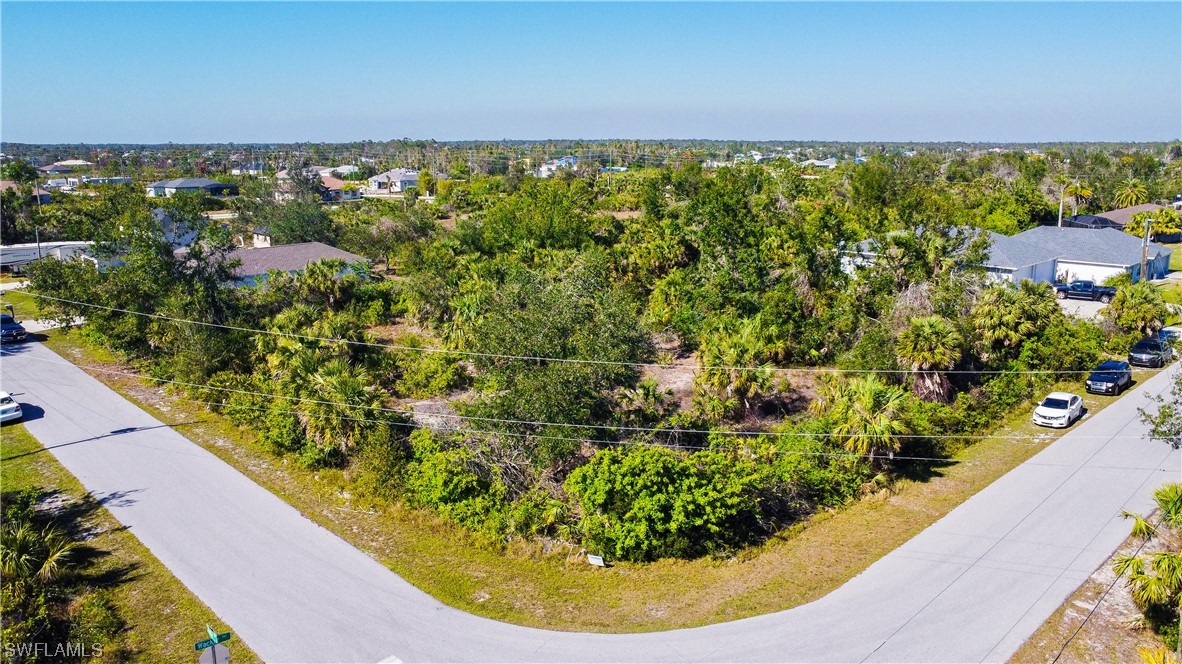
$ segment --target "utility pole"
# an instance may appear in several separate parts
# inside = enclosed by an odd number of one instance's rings
[[[1148,244],[1149,240],[1149,234],[1150,224],[1155,220],[1147,217],[1145,222],[1142,245],[1141,271],[1140,276],[1141,280],[1148,280],[1147,269]]]

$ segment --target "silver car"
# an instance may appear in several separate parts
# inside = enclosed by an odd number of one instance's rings
[[[1032,416],[1032,421],[1037,425],[1058,428],[1064,428],[1069,426],[1083,415],[1083,401],[1081,397],[1074,394],[1062,392],[1053,392],[1046,396],[1042,402],[1036,407]]]

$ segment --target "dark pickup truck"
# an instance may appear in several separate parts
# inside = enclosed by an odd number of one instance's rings
[[[1058,283],[1054,285],[1057,299],[1065,299],[1069,298],[1090,300],[1108,303],[1115,297],[1116,289],[1110,287],[1098,286],[1092,281],[1078,280],[1067,284]]]

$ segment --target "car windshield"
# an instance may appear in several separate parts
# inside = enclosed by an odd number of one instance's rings
[[[1137,343],[1133,348],[1133,352],[1154,352],[1160,350],[1160,344],[1155,341],[1144,340]]]
[[[1068,403],[1065,399],[1051,398],[1047,398],[1042,402],[1041,406],[1049,409],[1064,410],[1068,408]]]
[[[1111,381],[1117,379],[1117,374],[1114,372],[1110,372],[1096,371],[1089,376],[1089,380],[1096,381]]]
[[[1121,371],[1124,367],[1124,363],[1116,361],[1107,361],[1099,365],[1095,370],[1096,372],[1115,371]]]
[[[0,324],[7,325],[11,325],[17,323],[12,316],[5,314],[2,315],[0,315]]]
[[[7,397],[0,398],[0,405],[10,405],[16,402],[10,397],[6,396]]]

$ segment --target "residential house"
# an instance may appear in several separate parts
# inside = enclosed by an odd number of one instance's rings
[[[1154,212],[1165,209],[1164,207],[1153,203],[1144,204],[1101,212],[1094,215],[1076,215],[1065,218],[1063,223],[1064,227],[1089,228],[1108,228],[1123,229],[1132,219],[1134,215],[1143,212]]]
[[[356,185],[331,176],[321,176],[321,185],[322,197],[325,202],[332,202],[354,200],[358,200],[362,197],[359,189]]]
[[[1142,239],[1112,228],[1098,229],[1040,226],[1009,237],[990,233],[993,243],[985,266],[993,277],[1017,283],[1026,278],[1038,282],[1069,281],[1080,279],[1102,282],[1111,277],[1127,271],[1135,281],[1141,278]],[[1147,273],[1149,279],[1159,279],[1167,275],[1172,250],[1151,241],[1148,245]]]
[[[549,178],[559,171],[566,169],[572,169],[576,167],[578,163],[578,157],[571,155],[552,160],[546,162],[535,171],[536,177],[543,178]]]
[[[800,167],[807,167],[812,166],[818,168],[832,169],[837,167],[837,158],[830,157],[823,160],[809,159],[800,163]]]
[[[50,193],[39,187],[34,187],[31,191],[29,199],[35,203],[42,204],[48,204],[51,199]],[[18,192],[21,190],[21,185],[14,181],[6,180],[0,181],[0,191],[7,192],[5,191],[14,190]]]
[[[75,168],[55,163],[39,167],[37,171],[47,175],[60,175],[73,173]]]
[[[179,192],[203,192],[214,196],[237,195],[239,190],[236,185],[219,182],[205,178],[180,178],[176,179],[154,182],[146,186],[148,197],[170,197]]]
[[[396,168],[369,178],[364,188],[364,193],[371,194],[396,193],[404,193],[407,189],[418,186],[419,172],[410,169]]]
[[[252,163],[240,165],[232,168],[231,171],[231,175],[238,176],[246,175],[255,176],[262,175],[265,171],[265,164],[258,162],[252,162]]]
[[[272,270],[292,274],[305,270],[313,262],[328,259],[340,259],[349,264],[368,263],[365,258],[318,242],[307,242],[294,244],[249,248],[239,248],[229,254],[228,259],[232,261],[236,260],[241,263],[235,269],[235,285],[252,287],[264,282]]]

